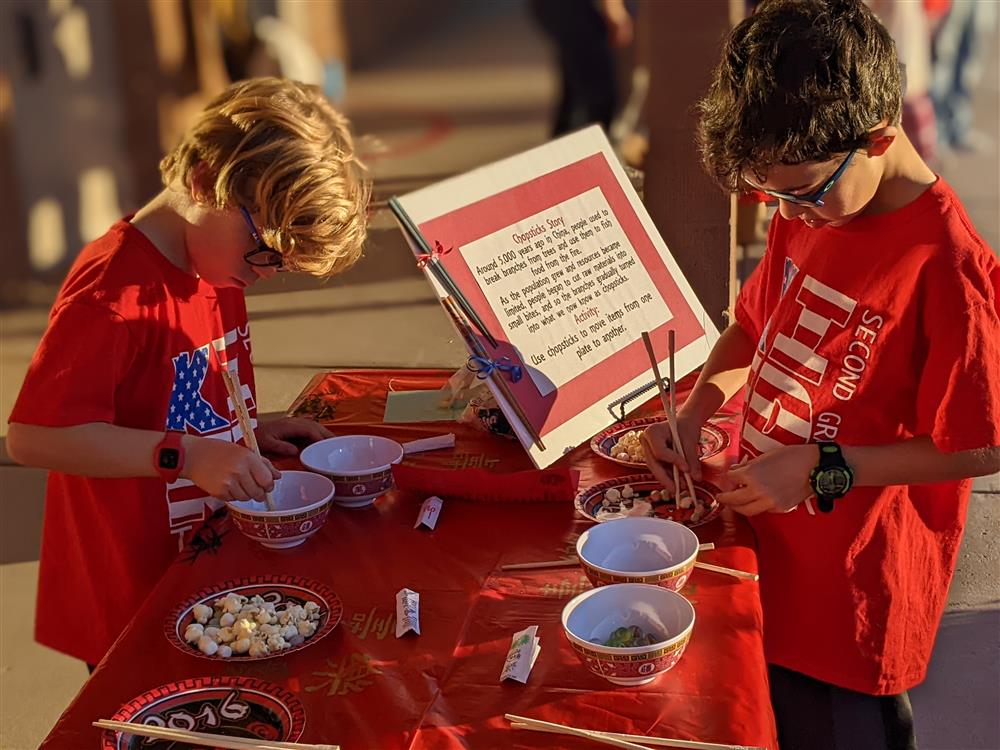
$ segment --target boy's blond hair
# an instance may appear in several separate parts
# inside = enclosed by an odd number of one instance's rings
[[[346,270],[360,257],[366,236],[367,208],[371,190],[367,170],[356,154],[346,118],[333,109],[317,87],[278,78],[257,78],[234,83],[208,105],[182,140],[159,164],[164,185],[179,181],[189,189],[195,169],[203,163],[214,180],[214,202],[217,208],[246,207],[259,218],[261,235],[267,246],[283,254],[285,267],[323,277]]]

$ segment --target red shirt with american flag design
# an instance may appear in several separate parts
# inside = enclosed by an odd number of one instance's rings
[[[51,427],[103,422],[131,428],[160,431],[173,429],[230,442],[241,437],[219,369],[226,365],[237,370],[252,419],[256,411],[246,308],[242,290],[215,288],[175,267],[126,219],[82,250],[53,305],[48,326],[29,369],[9,421]],[[52,472],[47,484],[35,631],[38,642],[91,663],[98,662],[181,548],[187,533],[198,527],[221,504],[183,478],[168,486],[158,478],[100,479]],[[54,613],[73,612],[74,628]]]
[[[778,446],[830,441],[846,445],[882,445],[929,435],[940,451],[953,452],[1000,445],[1000,267],[994,254],[978,236],[953,191],[940,178],[914,202],[890,214],[859,217],[841,228],[810,229],[801,221],[773,217],[766,255],[739,296],[735,319],[758,344],[748,380],[740,452],[752,458]],[[854,488],[828,513],[819,513],[812,499],[785,514],[764,514],[750,519],[758,539],[766,656],[768,661],[836,685],[871,694],[896,694],[924,679],[954,569],[964,527],[971,480],[922,485]]]

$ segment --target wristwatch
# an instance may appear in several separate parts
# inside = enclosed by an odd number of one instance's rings
[[[832,442],[822,442],[817,444],[819,449],[819,464],[810,472],[810,484],[817,498],[819,510],[823,512],[832,512],[834,504],[834,500],[844,496],[853,486],[854,474],[845,461],[840,446]]]
[[[166,483],[170,484],[176,482],[183,467],[185,455],[182,443],[182,439],[185,433],[180,431],[168,430],[163,439],[155,446],[153,454],[153,464],[157,472]]]

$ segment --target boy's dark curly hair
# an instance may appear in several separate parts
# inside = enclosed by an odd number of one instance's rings
[[[902,74],[894,42],[872,11],[859,0],[764,0],[753,15],[741,22],[728,36],[708,94],[699,103],[698,143],[706,169],[724,189],[739,189],[743,169],[763,176],[771,165],[827,160],[866,144],[868,131],[884,119],[898,125],[902,107]]]

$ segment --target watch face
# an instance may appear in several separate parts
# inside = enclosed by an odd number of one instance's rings
[[[842,467],[833,467],[819,472],[816,478],[816,488],[820,494],[831,496],[841,496],[846,493],[850,486],[849,475]]]
[[[159,467],[163,469],[172,470],[177,468],[179,464],[179,451],[172,448],[162,448],[159,453]]]

